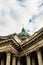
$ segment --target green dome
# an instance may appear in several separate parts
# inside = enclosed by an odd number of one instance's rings
[[[29,35],[25,30],[23,27],[21,31],[19,34],[19,36],[29,36]]]

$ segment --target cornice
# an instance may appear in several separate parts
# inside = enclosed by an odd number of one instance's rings
[[[31,36],[30,37],[30,38],[25,39],[27,40],[22,41],[23,44],[20,45],[22,46],[26,44],[26,43],[31,41],[36,38],[42,34],[43,34],[43,26],[41,29],[36,32]]]
[[[2,39],[2,41],[0,40],[0,46],[2,46],[2,45],[4,46],[4,45],[6,45],[6,44],[10,44],[12,47],[18,51],[18,53],[20,53],[28,48],[34,45],[40,41],[43,40],[43,28],[41,28],[40,30],[35,33],[31,37],[26,39],[26,40],[23,41],[19,38],[17,34],[9,35],[9,36],[5,36],[5,37],[2,36],[2,37],[0,36],[0,39]],[[3,40],[4,39],[4,40]]]
[[[20,46],[24,46],[30,43],[32,43],[32,41],[36,41],[37,38],[39,41],[39,37],[42,38],[43,38],[43,31],[38,34],[29,38],[30,39],[26,39],[25,42]]]
[[[20,52],[20,56],[22,56],[30,54],[30,53],[35,51],[36,53],[42,46],[43,48],[43,38],[42,40],[38,42],[30,47],[29,47],[24,50]]]
[[[7,36],[0,36],[0,42],[2,40],[2,41],[9,40],[9,39],[12,39],[15,40],[19,45],[24,45],[26,42],[29,42],[29,40],[31,41],[33,38],[38,37],[38,35],[40,35],[41,32],[43,34],[43,27],[32,35],[32,36],[30,36],[30,38],[28,38],[23,41],[23,40],[20,39],[16,33]],[[16,39],[16,38],[18,38]],[[17,39],[19,39],[17,40]]]

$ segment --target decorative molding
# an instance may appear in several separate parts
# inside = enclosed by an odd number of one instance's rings
[[[10,51],[10,52],[15,54],[17,56],[22,56],[28,54],[26,53],[31,53],[33,51],[39,49],[42,45],[43,47],[43,28],[41,28],[41,29],[29,38],[28,38],[23,41],[21,41],[17,35],[18,34],[8,36],[6,37],[0,37],[0,52],[4,52],[5,50],[5,52]],[[4,39],[4,40],[3,41],[3,39]]]

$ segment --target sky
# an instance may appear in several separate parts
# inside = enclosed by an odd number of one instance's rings
[[[43,27],[43,0],[0,0],[0,36],[5,36],[10,34],[17,33],[18,34],[24,26],[25,29],[27,33],[28,32],[30,35],[35,34],[33,33],[39,30],[39,29]]]

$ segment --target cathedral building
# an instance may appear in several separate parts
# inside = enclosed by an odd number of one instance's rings
[[[43,65],[43,28],[42,28],[36,32],[32,35],[31,36],[26,32],[24,28],[22,28],[22,31],[18,34],[15,33],[11,35],[5,36],[0,36],[0,65]]]

